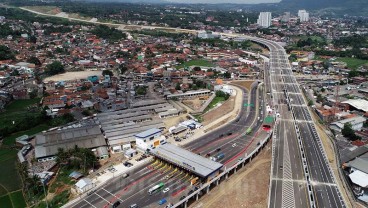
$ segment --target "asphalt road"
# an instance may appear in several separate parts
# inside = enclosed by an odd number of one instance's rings
[[[271,187],[269,199],[269,207],[277,208],[282,207],[310,207],[314,205],[317,207],[345,207],[339,191],[325,155],[324,151],[308,110],[307,104],[303,97],[301,90],[292,72],[284,49],[271,41],[263,40],[257,40],[270,47],[270,67],[267,73],[270,78],[269,84],[275,109],[280,113],[281,117],[276,127],[276,136],[273,142],[273,167],[271,175]],[[302,159],[303,155],[300,154],[295,125],[299,127],[302,142],[301,146],[304,150],[307,163],[302,165]],[[312,198],[308,193],[307,176],[310,177],[311,185],[313,192]],[[290,111],[286,104],[287,100],[284,90],[285,88],[290,100],[291,108]],[[304,172],[305,167],[308,167],[308,172]]]
[[[299,164],[296,141],[296,135],[292,133],[294,126],[293,120],[296,120],[302,139],[302,146],[306,152],[305,156],[308,162],[307,166],[312,184],[313,194],[312,200],[317,207],[346,207],[341,198],[340,192],[337,187],[318,135],[317,134],[313,123],[310,117],[306,103],[302,101],[302,95],[297,82],[292,73],[287,57],[286,53],[282,46],[272,41],[255,37],[247,36],[240,34],[233,34],[219,33],[226,37],[244,37],[253,41],[266,45],[271,51],[270,58],[270,78],[269,83],[272,89],[272,102],[275,107],[281,114],[281,120],[276,127],[279,131],[276,138],[280,142],[274,142],[273,169],[271,176],[272,184],[271,182],[270,207],[305,207],[309,199],[305,199],[301,197],[296,200],[294,199],[299,196],[305,196],[309,197],[305,190],[304,185],[306,181],[305,176],[301,177],[302,172]],[[289,118],[291,114],[289,110],[285,105],[285,98],[282,98],[284,88],[289,89],[288,93],[294,93],[301,98],[296,98],[298,101],[293,100],[291,104],[293,105],[292,109],[296,118]],[[137,26],[137,27],[149,29],[171,29],[180,32],[196,33],[198,31],[192,30],[165,27],[145,26]],[[219,134],[212,133],[204,138],[200,146],[212,142]],[[120,27],[125,25],[121,24],[101,23],[82,20],[78,19],[68,18],[67,19],[78,21],[83,21],[96,24],[103,24]],[[237,129],[236,125],[230,124],[229,129],[223,127],[222,132]],[[88,204],[80,204],[74,207],[94,207],[94,205],[84,202]],[[47,16],[55,16],[40,13],[23,8],[20,8],[34,13]],[[276,151],[281,157],[275,157]],[[91,198],[99,199],[96,196],[92,195]],[[106,201],[102,196],[100,201]],[[282,170],[278,165],[283,164]],[[280,132],[288,131],[284,135]],[[244,121],[245,126],[250,124]],[[136,181],[143,179],[140,176]],[[147,174],[155,175],[152,172]],[[114,197],[114,193],[109,193]],[[276,184],[275,180],[280,181]],[[197,148],[194,145],[193,149]]]
[[[190,190],[190,180],[192,175],[179,170],[166,164],[151,163],[148,165],[137,169],[130,173],[128,178],[117,178],[101,188],[91,195],[81,199],[73,207],[77,208],[90,207],[109,207],[113,203],[119,200],[121,203],[120,207],[126,207],[132,204],[138,204],[139,207],[160,207],[157,202],[161,199],[165,198],[172,203],[179,201],[179,198],[187,194]],[[256,105],[254,108],[250,107],[249,112],[243,105],[239,118],[221,128],[211,132],[198,139],[183,146],[185,148],[196,153],[199,153],[204,156],[208,153],[215,155],[223,152],[226,156],[218,162],[222,163],[229,166],[237,162],[237,159],[243,156],[237,154],[251,145],[252,140],[257,133],[255,131],[248,135],[242,135],[250,125],[254,124],[253,129],[258,129],[263,123],[256,118],[256,112],[264,111],[264,107],[261,108],[257,107],[264,103],[262,99],[257,99],[257,85],[255,85],[249,93],[243,89],[243,103],[247,103],[250,95],[250,102]],[[171,188],[167,193],[159,192],[150,196],[147,190],[160,182],[164,182],[166,187]],[[172,176],[169,180],[163,179],[168,175]],[[259,95],[263,95],[261,89]],[[220,147],[221,151],[215,151]],[[256,119],[255,124],[252,122]],[[255,103],[259,100],[259,104]]]

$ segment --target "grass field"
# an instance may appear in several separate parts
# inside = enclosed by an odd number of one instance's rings
[[[12,125],[12,121],[16,122],[24,118],[28,115],[30,115],[38,113],[36,109],[36,112],[31,112],[27,109],[29,106],[36,105],[41,100],[38,98],[34,99],[26,100],[19,100],[13,101],[10,105],[6,106],[5,111],[0,113],[0,125],[3,126]]]
[[[50,128],[51,127],[46,124],[42,124],[35,127],[25,131],[17,132],[9,136],[4,138],[3,144],[7,145],[11,145],[15,144],[15,140],[18,136],[19,137],[23,135],[27,135],[30,136],[38,133],[42,131],[46,130]]]
[[[175,67],[178,69],[191,66],[197,66],[212,67],[214,66],[213,63],[210,62],[206,60],[201,59],[197,60],[191,60]]]
[[[336,61],[346,62],[345,63],[347,64],[348,68],[355,69],[356,69],[361,66],[367,64],[368,64],[368,61],[366,60],[358,59],[354,58],[342,57],[341,58],[337,58]]]
[[[218,103],[226,101],[225,100],[225,99],[224,97],[220,97],[216,96],[207,107],[204,112],[206,112],[215,107]]]
[[[19,176],[16,168],[17,156],[17,150],[9,149],[0,149],[0,185],[4,186],[8,192],[12,192],[21,189],[21,180]]]
[[[9,195],[3,195],[5,196],[1,196],[0,199],[0,206],[6,208],[12,208],[13,206],[10,199]]]
[[[15,192],[14,192],[10,194],[10,197],[12,202],[14,206],[12,207],[17,208],[22,208],[26,207],[26,203],[22,194],[22,191],[20,190]]]

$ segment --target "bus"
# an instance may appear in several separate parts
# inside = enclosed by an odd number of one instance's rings
[[[252,132],[252,128],[250,127],[246,130],[246,134],[250,134]]]
[[[151,195],[159,191],[163,188],[165,184],[162,182],[154,186],[148,190],[149,195]]]

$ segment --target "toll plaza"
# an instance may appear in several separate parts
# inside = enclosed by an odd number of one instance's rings
[[[219,174],[221,169],[223,166],[222,164],[211,160],[191,152],[175,145],[168,143],[155,148],[151,150],[150,153],[159,159],[178,167],[187,171],[199,177],[203,181],[205,182],[215,177]]]

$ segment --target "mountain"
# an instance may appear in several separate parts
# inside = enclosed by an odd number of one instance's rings
[[[368,0],[282,0],[276,7],[292,10],[304,9],[316,11],[322,13],[340,15],[346,15],[344,14],[359,16],[368,16]]]

